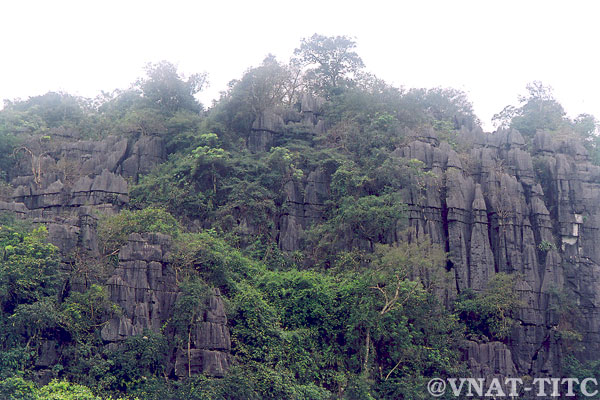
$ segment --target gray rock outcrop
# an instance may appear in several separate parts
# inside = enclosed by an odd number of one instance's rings
[[[437,176],[441,186],[427,181],[426,196],[408,196],[409,224],[418,235],[426,235],[449,250],[449,264],[455,275],[457,291],[468,289],[483,291],[497,272],[518,273],[520,277],[515,293],[523,305],[514,313],[518,322],[507,343],[470,343],[467,350],[470,367],[477,373],[504,376],[559,373],[564,357],[559,331],[566,326],[578,326],[584,337],[583,343],[589,355],[600,348],[599,335],[600,320],[598,315],[600,251],[594,244],[600,240],[600,167],[592,166],[580,144],[566,142],[558,143],[546,133],[540,133],[533,139],[533,153],[526,152],[523,137],[516,130],[500,130],[491,134],[475,133],[480,138],[474,140],[466,162],[461,162],[454,151],[442,143],[438,145],[430,133],[413,135],[414,139],[397,151],[399,157],[419,159]],[[571,293],[582,315],[579,319],[574,315],[561,315],[552,304],[557,292]]]
[[[124,138],[110,136],[100,140],[79,140],[73,132],[56,132],[49,140],[32,139],[25,143],[19,152],[20,158],[13,170],[9,172],[10,182],[14,189],[11,197],[0,202],[0,211],[11,212],[20,217],[32,219],[34,223],[48,225],[49,240],[61,249],[62,254],[66,255],[79,246],[93,254],[97,252],[97,242],[95,230],[96,220],[99,213],[114,213],[129,203],[128,184],[125,178],[137,180],[140,174],[145,174],[166,159],[163,139],[155,136],[146,136],[130,141]]]
[[[287,182],[284,188],[285,195],[284,210],[280,218],[279,227],[279,236],[278,241],[280,249],[291,252],[300,249],[300,242],[304,231],[307,227],[316,222],[322,220],[325,206],[325,202],[328,198],[330,193],[329,182],[330,178],[324,171],[317,169],[309,173],[305,181],[301,183],[291,181]]]
[[[119,252],[119,265],[107,282],[109,299],[122,308],[122,314],[111,319],[101,332],[102,339],[115,345],[133,335],[141,335],[148,331],[159,333],[174,313],[174,307],[180,293],[176,278],[176,274],[170,263],[170,237],[160,234],[134,234],[130,235],[128,242]],[[175,348],[174,360],[165,360],[174,366],[175,375],[182,376],[201,373],[221,377],[229,367],[230,360],[229,351],[231,347],[229,332],[223,303],[219,289],[212,289],[200,318],[190,328],[190,348]]]

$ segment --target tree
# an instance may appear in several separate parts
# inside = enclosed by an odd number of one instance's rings
[[[403,217],[404,207],[400,197],[393,193],[377,196],[372,195],[356,198],[349,196],[342,199],[339,212],[339,223],[355,235],[355,238],[368,241],[371,247],[376,243],[384,243],[388,241],[389,236],[393,234],[399,220]]]
[[[220,108],[221,113],[217,112],[219,116],[227,117],[226,124],[234,130],[241,131],[248,131],[255,120],[265,111],[283,105],[290,107],[297,102],[300,94],[299,88],[303,85],[300,67],[294,63],[286,65],[279,63],[273,55],[268,55],[263,61],[261,65],[255,68],[248,69],[240,80],[235,80],[229,83],[230,88],[224,96]]]
[[[151,135],[160,135],[165,133],[167,129],[165,126],[164,119],[151,109],[143,108],[141,109],[133,109],[127,112],[118,125],[118,129],[125,134],[132,135],[150,136]]]
[[[460,365],[457,344],[462,338],[462,329],[457,320],[442,305],[435,293],[447,287],[449,275],[444,268],[446,255],[442,248],[425,239],[418,243],[403,242],[394,246],[378,245],[373,253],[361,261],[362,266],[345,271],[346,279],[339,284],[340,317],[344,340],[343,352],[348,370],[354,373],[348,378],[360,380],[347,386],[347,398],[370,398],[365,395],[357,395],[355,385],[364,386],[359,392],[369,393],[375,398],[422,398],[422,386],[430,375],[459,373]]]
[[[455,309],[460,317],[465,323],[470,334],[476,336],[486,336],[492,340],[503,340],[510,334],[511,330],[518,322],[512,318],[512,311],[524,305],[515,293],[516,284],[521,277],[517,274],[498,273],[493,278],[485,290],[478,293],[471,289],[464,290],[459,296],[455,304]]]
[[[28,146],[22,146],[14,150],[13,155],[17,156],[16,155],[22,150],[27,153],[28,153],[31,158],[31,170],[34,181],[38,187],[41,187],[42,181],[41,181],[43,173],[42,169],[42,165],[43,157],[49,153],[46,151],[42,152],[40,149],[37,156]],[[49,136],[45,136],[42,138],[49,138]],[[44,148],[41,145],[40,148]],[[42,140],[40,138],[40,143]]]
[[[466,93],[460,90],[449,88],[437,88],[430,89],[411,89],[403,98],[403,104],[401,108],[404,112],[400,119],[407,120],[421,119],[424,122],[429,122],[434,124],[442,122],[450,123],[454,128],[459,129],[461,125],[472,126],[480,123],[474,112]]]
[[[203,107],[198,103],[194,97],[207,83],[207,77],[206,73],[199,73],[191,75],[186,81],[178,74],[176,66],[166,61],[162,61],[157,63],[149,63],[146,67],[147,78],[138,80],[136,85],[140,88],[148,104],[152,108],[157,108],[165,113],[172,114],[179,110],[187,110],[199,112]]]
[[[24,370],[36,356],[38,340],[43,334],[50,334],[55,331],[59,321],[56,303],[58,294],[62,283],[57,248],[45,241],[46,231],[45,227],[40,227],[30,232],[20,232],[2,223],[0,227],[0,377],[5,378],[14,375],[17,370]]]
[[[192,332],[204,314],[211,289],[200,279],[195,278],[184,282],[180,287],[182,292],[178,297],[174,307],[174,312],[173,323],[175,330],[179,337],[180,346],[185,343],[187,350],[187,365],[188,377],[191,377],[191,372],[192,364],[191,360]]]
[[[245,96],[255,115],[259,115],[267,109],[273,107],[282,103],[285,94],[283,85],[286,73],[285,69],[278,63],[272,54],[266,57],[261,66],[251,69],[247,72],[239,83],[237,89],[242,91]]]
[[[565,111],[562,106],[554,97],[550,86],[545,86],[541,81],[535,81],[526,85],[528,94],[524,96],[519,96],[520,107],[515,107],[510,105],[506,107],[499,113],[493,116],[493,120],[497,126],[514,128],[524,135],[533,137],[538,130],[542,130],[557,131],[565,126],[568,122]]]
[[[229,153],[220,147],[218,137],[215,133],[200,134],[200,146],[191,152],[196,161],[196,166],[193,173],[200,181],[206,181],[207,176],[213,191],[213,195],[217,193],[217,180],[218,176],[223,175],[227,168]]]
[[[142,210],[131,211],[127,210],[123,210],[119,213],[114,215],[101,215],[98,224],[98,235],[102,254],[109,256],[115,256],[119,251],[121,246],[127,243],[128,236],[132,233],[156,232],[170,235],[176,238],[180,231],[180,227],[178,221],[170,214],[164,210],[159,208],[146,207]]]
[[[45,242],[47,231],[45,227],[40,227],[25,235],[16,232],[9,227],[1,226],[0,234],[0,310],[11,315],[19,304],[31,304],[47,296],[51,296],[57,293],[60,283],[59,261],[56,246]]]
[[[587,114],[579,114],[572,122],[572,128],[574,132],[583,142],[589,153],[591,161],[596,165],[600,165],[600,136],[598,135],[598,131],[600,124],[598,120],[593,115]]]
[[[574,132],[587,144],[592,144],[596,147],[597,132],[599,124],[594,115],[583,113],[585,114],[579,114],[572,122]]]
[[[27,101],[5,102],[5,108],[17,113],[23,113],[28,116],[26,119],[32,120],[34,116],[42,120],[45,128],[55,128],[61,126],[76,126],[83,120],[87,106],[87,99],[76,97],[66,93],[60,92],[49,92],[43,95],[31,97]]]
[[[64,381],[53,380],[47,385],[39,389],[37,393],[37,399],[58,400],[98,400],[101,398],[93,394],[92,390],[84,386]]]
[[[364,63],[358,54],[353,50],[357,45],[351,38],[344,36],[327,37],[315,33],[312,37],[303,39],[299,48],[295,49],[294,54],[299,57],[300,62],[306,66],[312,67],[308,72],[308,77],[314,80],[317,86],[326,90],[336,88],[351,80],[350,76],[360,71],[364,67]]]
[[[431,293],[446,281],[443,266],[447,256],[440,247],[432,244],[429,240],[425,240],[420,243],[413,243],[403,242],[394,247],[383,245],[378,245],[375,250],[374,259],[367,277],[373,297],[373,306],[379,314],[378,318],[382,318],[397,309],[401,309],[405,304],[413,299],[423,295],[427,292]],[[363,367],[363,371],[366,371],[369,364],[369,356],[371,344],[371,329],[367,327],[365,342],[365,355]],[[388,376],[399,366],[399,361],[388,374]]]
[[[0,394],[1,398],[9,400],[37,400],[35,395],[36,389],[34,383],[29,381],[24,380],[22,377],[11,377],[0,381]]]

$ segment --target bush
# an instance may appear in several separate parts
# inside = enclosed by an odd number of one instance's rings
[[[154,208],[146,208],[146,209],[135,211],[124,210],[115,215],[100,217],[98,225],[98,234],[101,250],[104,255],[116,255],[122,245],[126,244],[129,234],[134,233],[157,232],[177,237],[182,230],[177,220],[170,214],[162,209]]]
[[[543,252],[547,252],[551,250],[557,251],[557,246],[553,243],[549,242],[545,240],[541,240],[543,241],[538,245],[538,249]]]
[[[12,377],[0,381],[0,398],[4,400],[36,400],[35,391],[35,387],[33,383],[29,381],[27,381],[20,377]]]
[[[521,306],[521,302],[515,294],[515,287],[519,274],[512,274],[498,273],[490,282],[488,288],[479,294],[471,289],[462,290],[455,304],[455,308],[461,320],[463,320],[471,334],[487,336],[491,340],[497,339],[500,340],[505,339],[509,335],[512,328],[517,322],[511,316],[511,311]]]
[[[87,387],[65,381],[60,381],[54,380],[38,390],[35,399],[38,400],[102,400],[101,398],[93,394],[93,392]]]
[[[167,338],[162,334],[145,331],[143,335],[132,336],[127,339],[117,348],[108,354],[109,362],[111,366],[109,374],[113,377],[113,386],[111,389],[120,391],[129,392],[153,377],[160,376],[164,373],[166,367],[165,362],[169,348]]]

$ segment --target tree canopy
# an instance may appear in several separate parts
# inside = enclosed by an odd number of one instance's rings
[[[302,39],[301,45],[294,52],[300,62],[309,68],[307,79],[311,80],[315,86],[325,90],[330,90],[348,84],[352,79],[364,66],[362,59],[354,50],[357,47],[355,41],[346,36],[327,37],[319,34],[315,34],[309,38]]]
[[[523,134],[529,136],[533,136],[539,130],[557,131],[563,127],[565,123],[565,112],[562,106],[554,97],[551,87],[543,85],[541,81],[535,81],[526,85],[527,95],[518,97],[520,107],[510,106],[505,107],[500,113],[495,115],[493,119],[499,126],[509,126],[518,130]]]
[[[128,88],[88,100],[56,92],[8,103],[0,113],[0,167],[5,181],[0,189],[12,196],[11,178],[16,175],[20,141],[33,138],[43,151],[54,136],[91,140],[114,135],[127,146],[121,157],[127,159],[140,141],[148,139],[166,145],[165,161],[138,178],[128,178],[130,203],[121,210],[100,206],[89,227],[98,234],[98,255],[80,247],[65,255],[49,242],[40,221],[52,219],[52,212],[38,213],[34,225],[13,219],[0,220],[0,398],[11,398],[152,399],[426,399],[426,382],[433,377],[460,376],[468,368],[460,348],[466,340],[509,343],[511,330],[518,325],[520,303],[515,294],[520,275],[497,273],[479,292],[449,284],[455,272],[448,258],[451,242],[436,244],[425,234],[449,237],[448,228],[442,221],[450,210],[444,180],[458,170],[473,171],[469,134],[476,134],[479,121],[465,92],[451,88],[397,88],[366,72],[352,37],[316,35],[303,39],[291,60],[281,62],[271,55],[236,78],[213,106],[205,111],[195,96],[206,84],[206,73],[182,76],[175,65],[166,61],[146,65],[146,74]],[[119,251],[133,233],[159,232],[171,237],[169,252],[157,259],[166,282],[175,273],[172,312],[158,329],[129,337],[116,346],[101,338],[102,327],[125,311],[110,301],[105,285],[118,263]],[[548,86],[535,82],[527,86],[527,94],[495,116],[500,125],[520,130],[529,141],[538,130],[583,140],[588,149],[598,149],[596,117],[585,113],[570,120]],[[224,377],[176,375],[171,364],[178,345],[190,349],[196,324],[203,321],[210,292],[218,288],[225,304],[231,341],[231,367]],[[40,360],[49,345],[61,354],[46,367]],[[425,197],[438,204],[437,211],[426,215]],[[537,254],[558,249],[544,240]],[[432,142],[433,160],[421,161],[429,146]],[[440,153],[449,146],[455,150],[452,160]],[[277,128],[265,130],[259,123],[269,119]],[[49,384],[37,385],[42,369]],[[129,160],[142,164],[142,150]],[[414,133],[432,134],[414,143]]]
[[[144,99],[148,106],[162,111],[168,113],[174,113],[178,111],[185,110],[196,112],[200,111],[202,107],[194,97],[207,83],[207,77],[206,73],[195,73],[185,80],[178,74],[176,66],[169,62],[165,61],[147,64],[145,70],[148,77],[139,79],[136,85],[141,91]]]

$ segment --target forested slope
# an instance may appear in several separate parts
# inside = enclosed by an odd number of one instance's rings
[[[396,89],[366,72],[350,38],[314,36],[303,41],[288,64],[270,56],[235,82],[207,109],[193,97],[206,83],[202,73],[184,79],[169,62],[148,65],[147,74],[128,89],[86,100],[61,92],[7,102],[0,114],[1,224],[0,231],[0,307],[1,311],[0,398],[59,398],[224,399],[427,399],[426,382],[433,377],[480,376],[527,377],[593,374],[600,345],[596,306],[599,286],[600,170],[593,115],[569,119],[548,88],[537,82],[526,87],[529,94],[497,115],[498,131],[484,133],[465,94],[453,89]]]

